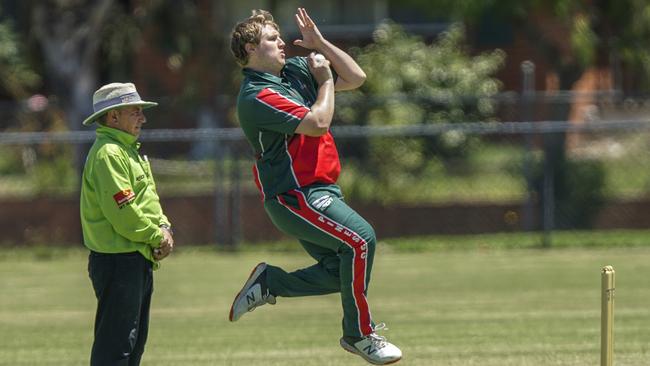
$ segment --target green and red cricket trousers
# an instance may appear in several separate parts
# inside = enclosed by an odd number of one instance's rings
[[[276,296],[292,297],[322,295],[340,292],[343,310],[343,335],[350,337],[361,337],[372,333],[374,327],[367,299],[367,294],[376,243],[376,239],[373,227],[343,201],[340,189],[337,185],[311,185],[284,193],[265,201],[264,207],[276,227],[286,234],[297,238],[307,253],[315,259],[317,263],[311,266],[288,273],[281,268],[268,265],[266,281],[271,293]]]

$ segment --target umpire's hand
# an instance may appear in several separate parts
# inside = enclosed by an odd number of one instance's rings
[[[158,248],[154,248],[153,254],[155,261],[159,261],[167,257],[173,250],[174,246],[174,242],[172,234],[170,230],[161,226],[161,230],[163,234],[163,238]]]

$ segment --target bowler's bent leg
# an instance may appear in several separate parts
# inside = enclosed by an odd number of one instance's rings
[[[359,337],[372,333],[373,325],[367,299],[367,286],[370,279],[376,241],[374,231],[370,225],[336,195],[331,195],[328,205],[320,210],[310,205],[309,200],[319,200],[318,194],[307,197],[301,190],[294,190],[266,202],[265,207],[275,225],[284,232],[313,244],[335,252],[339,260],[339,284],[344,314],[344,336]],[[284,290],[294,296],[313,294],[313,289],[295,280],[297,277],[278,269],[271,272],[267,280],[270,290],[281,296]],[[287,289],[287,284],[294,285]]]

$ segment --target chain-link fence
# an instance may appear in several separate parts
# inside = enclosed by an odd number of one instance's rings
[[[341,155],[343,170],[339,181],[350,204],[374,224],[380,237],[437,234],[459,234],[505,232],[549,233],[554,230],[644,228],[650,225],[650,119],[645,118],[650,108],[646,98],[623,98],[615,93],[577,94],[560,93],[548,94],[531,93],[522,97],[515,94],[502,94],[495,100],[497,120],[527,122],[491,122],[374,126],[334,126],[333,130]],[[281,236],[266,217],[252,178],[252,153],[239,128],[152,129],[143,131],[141,153],[148,155],[164,208],[173,223],[179,242],[197,244],[214,242],[233,245],[243,241],[272,240]],[[0,211],[3,234],[0,244],[81,243],[78,208],[78,195],[81,163],[94,137],[94,131],[53,131],[49,132],[5,132],[0,134]],[[550,119],[558,109],[564,110],[571,121]]]

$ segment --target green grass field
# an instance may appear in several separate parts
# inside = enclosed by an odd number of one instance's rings
[[[617,366],[647,364],[650,359],[650,287],[650,247],[619,248],[497,249],[482,246],[457,250],[396,250],[387,245],[379,245],[369,297],[374,318],[387,323],[389,330],[383,334],[403,349],[404,357],[400,365],[467,365],[496,366],[599,365],[600,343],[600,268],[609,263],[616,268],[615,350],[614,361]],[[253,265],[262,260],[291,269],[310,264],[310,259],[302,252],[276,252],[249,250],[238,253],[220,253],[207,248],[180,248],[156,274],[150,334],[143,365],[364,365],[363,361],[339,348],[341,304],[337,295],[307,298],[280,298],[277,305],[262,307],[233,324],[227,321],[229,306]],[[91,342],[95,302],[86,272],[86,252],[76,249],[57,249],[52,252],[42,249],[1,249],[0,254],[0,365],[86,365]]]

